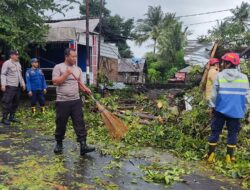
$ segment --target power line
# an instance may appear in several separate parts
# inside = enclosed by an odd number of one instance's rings
[[[194,14],[186,15],[178,16],[175,18],[181,18],[188,17],[199,16],[204,15],[217,13],[230,11],[234,9],[224,9],[226,10],[222,10],[207,12]]]
[[[228,19],[226,18],[222,18],[224,19],[220,19],[208,21],[201,22],[188,24],[184,26],[192,26],[196,25],[205,24],[209,23],[216,22]]]
[[[201,22],[189,24],[186,26],[192,26],[197,25],[210,23],[215,22],[222,20],[222,19],[219,20],[218,18],[217,20],[209,21]]]

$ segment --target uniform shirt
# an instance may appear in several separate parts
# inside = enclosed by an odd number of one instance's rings
[[[213,66],[211,66],[208,73],[206,87],[205,92],[205,96],[206,100],[209,100],[211,96],[211,94],[213,83],[219,71],[218,71],[217,67]]]
[[[27,70],[26,75],[26,81],[27,91],[30,92],[30,91],[43,90],[47,88],[47,87],[44,75],[41,69],[33,69],[31,68]]]
[[[250,94],[248,77],[244,74],[243,74],[236,69],[226,69],[219,73],[218,73],[213,86],[210,102],[210,106],[214,108],[215,108],[216,111],[221,113],[231,118],[244,118],[246,112],[249,108],[250,98]]]
[[[78,82],[74,79],[73,75],[69,75],[65,81],[61,84],[57,86],[56,87],[57,98],[56,101],[69,101],[76,100],[80,99],[79,91],[79,87]],[[52,75],[52,80],[63,75],[66,71],[68,67],[73,67],[73,73],[76,77],[76,78],[82,82],[84,82],[83,77],[82,71],[79,67],[75,65],[73,66],[69,66],[65,63],[61,63],[59,64],[58,64],[54,67]]]
[[[13,62],[12,60],[8,60],[3,64],[1,72],[1,85],[4,86],[9,86],[18,87],[19,85],[23,87],[25,87],[25,83],[22,76],[22,70],[21,66],[19,62]]]

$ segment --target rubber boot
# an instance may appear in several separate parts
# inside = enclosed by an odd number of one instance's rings
[[[236,148],[236,145],[227,145],[227,150],[226,159],[226,163],[230,164],[231,163],[236,161],[235,157],[233,156],[235,148]]]
[[[43,105],[41,108],[41,113],[44,114],[45,112],[45,107]]]
[[[36,113],[36,107],[32,107],[31,110],[33,115],[34,114]]]
[[[11,124],[9,120],[8,119],[8,114],[3,114],[2,123],[5,125],[10,125]]]
[[[80,141],[80,155],[85,155],[87,153],[95,151],[95,148],[93,147],[88,146],[86,143],[86,141],[82,141],[81,143]]]
[[[213,151],[209,156],[208,154],[207,161],[209,163],[214,163],[215,161],[215,153]]]
[[[10,114],[9,119],[10,122],[20,123],[20,122],[17,118],[16,120],[15,114]]]
[[[57,154],[62,154],[63,152],[63,145],[62,141],[57,141],[56,145],[54,149],[54,153]]]
[[[209,150],[207,154],[205,155],[205,159],[206,159],[208,163],[212,163],[215,162],[215,149],[217,144],[215,143],[209,143]]]

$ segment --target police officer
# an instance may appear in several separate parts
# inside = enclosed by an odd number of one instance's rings
[[[21,66],[19,62],[19,55],[18,51],[14,50],[10,51],[10,59],[3,64],[1,72],[1,90],[3,91],[2,106],[2,110],[3,114],[2,123],[6,125],[10,125],[10,122],[17,122],[19,121],[15,118],[15,114],[18,107],[20,95],[20,93],[21,87],[24,91],[25,89],[25,83],[22,76],[22,70]]]
[[[31,106],[31,108],[33,115],[36,111],[36,106],[37,100],[39,103],[41,108],[41,112],[44,113],[45,111],[45,99],[44,94],[46,94],[47,90],[47,86],[44,75],[41,69],[39,69],[39,60],[36,58],[32,58],[30,62],[31,64],[31,68],[27,70],[26,75],[26,83],[28,94],[30,98]]]
[[[91,147],[87,146],[86,142],[87,132],[83,118],[82,103],[79,93],[79,89],[87,94],[91,94],[90,89],[85,86],[83,87],[79,87],[78,82],[74,78],[73,73],[77,79],[83,82],[83,75],[82,71],[79,67],[75,65],[77,57],[76,51],[73,49],[66,49],[64,53],[65,57],[65,61],[62,63],[56,65],[53,70],[52,79],[54,85],[57,86],[56,93],[57,91],[56,108],[56,125],[55,138],[57,142],[56,146],[53,153],[61,154],[63,149],[63,145],[62,141],[63,141],[65,135],[67,122],[70,116],[73,122],[73,126],[77,136],[77,140],[80,144],[80,154],[83,155],[86,153],[94,151],[96,149]]]

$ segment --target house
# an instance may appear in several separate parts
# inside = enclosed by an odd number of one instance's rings
[[[201,67],[204,67],[208,61],[210,56],[211,51],[213,47],[213,43],[208,42],[206,43],[200,43],[196,40],[188,40],[187,45],[185,49],[185,54],[184,58],[185,62],[188,66],[182,69],[175,74],[174,78],[168,80],[168,82],[173,83],[185,83],[187,79],[188,73],[192,70],[193,66],[198,65]]]
[[[209,60],[211,51],[213,47],[213,43],[208,42],[200,43],[199,44],[198,40],[188,40],[187,45],[185,49],[185,54],[184,59],[186,64],[189,65],[198,65],[202,67],[204,67],[208,61]]]
[[[99,71],[100,75],[101,75],[105,76],[108,81],[116,82],[118,79],[118,66],[119,52],[117,47],[115,44],[101,43],[101,47],[100,49],[101,57]]]
[[[31,57],[38,57],[40,60],[40,68],[44,71],[46,79],[51,85],[52,75],[52,71],[55,65],[64,61],[64,49],[68,48],[68,47],[76,49],[78,57],[77,58],[77,65],[82,69],[84,76],[84,80],[87,80],[86,74],[89,70],[89,78],[90,84],[96,84],[97,79],[98,61],[98,42],[99,38],[98,31],[99,19],[89,19],[89,51],[90,53],[89,68],[87,67],[86,60],[87,49],[86,46],[86,20],[82,19],[69,19],[67,20],[56,20],[48,22],[49,30],[48,34],[46,37],[46,44],[45,48],[37,48],[34,44],[34,47],[30,46],[31,52],[29,52]],[[104,58],[100,59],[104,61],[111,59],[118,66],[118,49],[114,44],[105,43],[103,39],[101,42],[101,56]]]
[[[120,59],[119,63],[118,64],[118,82],[122,82],[128,84],[143,84],[145,83],[147,67],[146,60],[144,59],[137,59],[133,58],[131,59]]]

